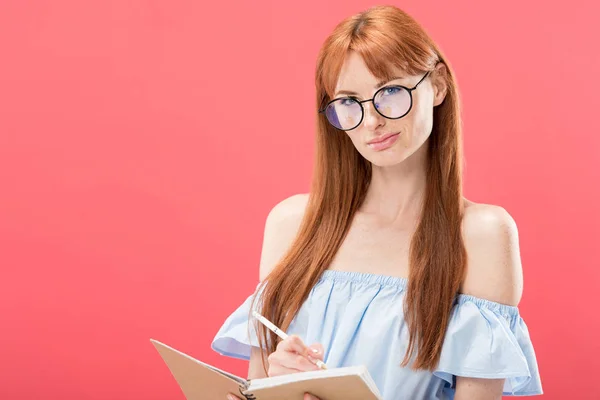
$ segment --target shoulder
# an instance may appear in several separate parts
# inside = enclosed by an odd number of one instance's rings
[[[289,249],[299,230],[309,198],[309,194],[296,194],[285,199],[275,204],[269,212],[267,216],[265,224],[259,271],[260,280],[264,280]]]
[[[282,200],[273,206],[267,217],[267,223],[299,223],[303,216],[308,201],[309,195],[307,194],[296,194]]]
[[[523,284],[522,269],[520,255],[518,231],[516,222],[506,209],[498,205],[470,203],[465,206],[464,216],[462,224],[462,231],[467,254],[467,271],[461,292],[467,294],[497,302],[517,306],[521,298]]]

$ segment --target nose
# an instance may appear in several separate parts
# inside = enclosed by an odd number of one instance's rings
[[[384,123],[385,118],[377,112],[375,108],[374,101],[372,100],[364,103],[363,104],[364,120],[363,122],[365,127],[369,129],[369,130],[373,130]]]

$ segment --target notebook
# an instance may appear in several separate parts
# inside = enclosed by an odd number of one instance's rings
[[[232,392],[242,399],[255,400],[302,400],[305,392],[309,392],[323,400],[383,400],[381,395],[365,366],[346,367],[296,373],[279,376],[248,380],[239,377],[195,359],[190,356],[156,340],[150,340],[161,356],[183,392],[186,400],[225,400],[227,393]]]

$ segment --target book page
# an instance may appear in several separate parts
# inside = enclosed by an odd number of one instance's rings
[[[212,370],[228,377],[234,380],[239,383],[243,386],[247,386],[248,382],[247,380],[225,371],[218,368],[202,362],[203,361],[195,360],[199,363]]]
[[[303,372],[268,378],[262,378],[250,381],[250,387],[243,392],[254,398],[261,400],[302,399],[305,393],[310,393],[322,399],[335,400],[383,400],[382,396],[371,378],[367,368],[363,366],[352,367],[334,368],[326,370]]]
[[[223,375],[235,381],[241,385],[245,387],[249,384],[247,380],[225,371],[196,359],[165,344],[153,339],[149,340],[156,346],[164,348],[177,355],[184,359],[188,360],[201,365],[213,371]]]
[[[250,381],[249,390],[253,390],[277,386],[293,382],[333,377],[346,376],[351,375],[364,376],[367,371],[365,366],[354,366],[352,367],[346,367],[323,370],[300,372],[272,377],[255,379]],[[371,382],[367,383],[370,385],[373,381],[369,379]]]

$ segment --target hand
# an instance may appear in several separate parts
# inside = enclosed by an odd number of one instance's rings
[[[297,335],[291,335],[278,344],[275,352],[271,353],[268,357],[269,368],[268,373],[269,377],[307,371],[312,371],[320,369],[309,359],[319,360],[323,361],[324,354],[323,345],[316,343],[307,347]],[[320,400],[319,398],[306,392],[303,400]],[[241,400],[239,396],[229,392],[226,400]]]
[[[308,393],[305,393],[303,400],[321,400],[315,396]]]
[[[276,351],[272,353],[268,356],[269,367],[268,372],[268,376],[275,376],[306,371],[312,371],[320,369],[311,360],[323,360],[324,353],[322,345],[317,343],[307,347],[297,335],[289,335],[286,339],[281,341],[277,346]]]
[[[307,392],[304,396],[303,400],[321,400],[318,398],[308,393]],[[237,396],[230,393],[229,393],[227,397],[227,400],[242,400]]]

